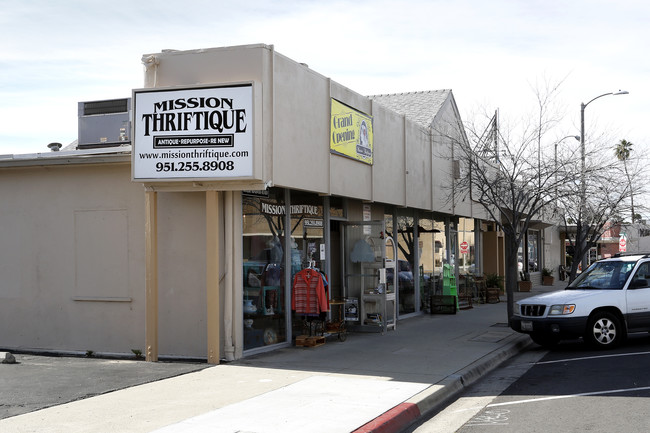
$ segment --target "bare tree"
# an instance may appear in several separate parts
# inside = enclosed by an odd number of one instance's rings
[[[489,118],[488,124],[478,122],[465,125],[469,140],[454,140],[454,155],[471,174],[457,181],[453,188],[456,196],[468,196],[475,202],[480,204],[505,235],[505,279],[506,283],[508,318],[512,317],[514,308],[513,293],[517,289],[518,274],[518,250],[532,222],[540,217],[545,210],[550,218],[558,194],[565,192],[560,187],[568,182],[575,182],[575,170],[570,170],[567,161],[556,159],[549,149],[555,149],[558,141],[552,133],[560,120],[553,108],[559,85],[546,85],[542,91],[536,91],[536,105],[535,114],[520,122],[516,128],[499,126],[497,116]]]
[[[634,218],[633,197],[642,193],[645,176],[640,166],[628,151],[622,160],[618,153],[625,150],[620,145],[615,148],[617,159],[612,159],[610,153],[600,150],[608,147],[600,144],[611,140],[605,137],[593,141],[591,148],[586,154],[587,163],[584,176],[585,196],[582,200],[582,207],[580,197],[570,193],[581,189],[577,183],[568,182],[560,187],[563,191],[559,200],[559,213],[566,233],[570,234],[567,239],[572,249],[569,277],[570,282],[576,277],[579,265],[592,248],[596,246],[607,225],[617,225],[624,222],[624,215],[631,211]],[[618,162],[619,158],[624,162],[623,168]],[[625,182],[617,181],[626,178]],[[636,184],[630,181],[635,178]]]
[[[415,249],[414,232],[414,219],[409,216],[398,216],[396,224],[397,228],[396,233],[388,233],[397,241],[397,245],[405,260],[414,266],[414,253]]]

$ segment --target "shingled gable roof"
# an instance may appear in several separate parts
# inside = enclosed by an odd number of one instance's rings
[[[403,115],[425,128],[430,128],[436,116],[444,104],[449,98],[451,94],[451,89],[442,89],[444,90],[422,91],[393,94],[375,95],[367,96],[371,99],[391,110]]]

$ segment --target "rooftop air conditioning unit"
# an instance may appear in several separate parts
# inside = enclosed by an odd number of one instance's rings
[[[123,98],[123,99],[83,102],[78,102],[78,148],[82,149],[119,146],[131,143],[130,136],[130,120],[131,98]]]

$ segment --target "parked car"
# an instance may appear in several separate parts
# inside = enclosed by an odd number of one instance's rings
[[[594,263],[565,289],[522,299],[515,304],[511,327],[518,332],[529,334],[534,341],[543,346],[552,347],[564,339],[581,337],[588,343],[599,348],[614,348],[624,341],[629,333],[650,331],[650,254],[619,255]]]
[[[403,292],[405,289],[414,287],[414,279],[411,267],[408,261],[400,259],[398,262],[398,279],[401,291]],[[393,274],[394,272],[392,268],[387,268],[387,280],[390,285],[393,281]]]

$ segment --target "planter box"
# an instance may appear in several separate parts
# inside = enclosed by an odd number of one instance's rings
[[[440,313],[441,314],[456,314],[457,308],[457,301],[456,296],[446,295],[432,295],[431,298],[431,302],[430,309],[432,314]]]
[[[542,279],[542,284],[545,286],[552,286],[554,283],[554,277],[552,276],[543,276]]]
[[[532,288],[532,282],[530,281],[519,281],[518,284],[519,292],[530,292]]]
[[[499,303],[500,301],[500,292],[501,292],[500,288],[496,287],[494,288],[487,288],[486,291],[486,300],[485,298],[486,303]]]

